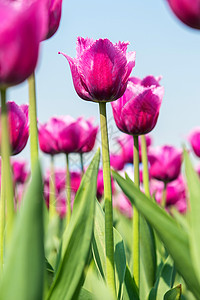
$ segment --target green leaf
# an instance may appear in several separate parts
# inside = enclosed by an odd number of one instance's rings
[[[190,205],[189,222],[190,223],[189,230],[190,244],[191,248],[192,260],[193,266],[195,270],[199,280],[200,280],[200,261],[199,257],[200,251],[200,232],[199,228],[200,222],[200,183],[199,178],[197,174],[193,168],[187,152],[185,151],[184,150],[185,168],[186,174],[189,192]]]
[[[177,223],[174,219],[155,203],[147,197],[139,190],[135,187],[134,183],[126,180],[114,171],[113,175],[124,192],[130,200],[136,207],[138,210],[155,230],[166,247],[169,253],[172,257],[174,261],[177,270],[183,277],[191,291],[195,294],[196,297],[200,299],[200,285],[198,281],[193,267],[191,263],[191,256],[189,246],[189,239],[187,234]]]
[[[15,221],[13,235],[9,247],[8,255],[6,257],[4,274],[0,286],[0,299],[3,300],[33,300],[37,299],[38,300],[42,299],[43,295],[44,271],[45,267],[43,233],[43,196],[42,179],[40,167],[38,162],[35,167],[35,168],[31,182],[29,186],[19,213]]]
[[[94,230],[93,249],[93,253],[96,264],[99,271],[103,278],[105,278],[106,270],[106,265],[105,242],[105,216],[101,206],[97,200],[96,202],[96,208],[95,225]],[[121,236],[115,228],[113,228],[114,238],[114,249],[115,269],[115,273],[117,289],[117,295],[118,299],[121,299],[122,291],[122,287],[124,279],[126,267],[126,261],[124,245]]]
[[[87,264],[90,250],[93,233],[95,207],[96,191],[96,185],[100,155],[100,151],[98,150],[93,159],[89,167],[84,175],[74,201],[73,213],[69,224],[63,236],[63,244],[62,261],[56,274],[55,279],[49,292],[48,299],[54,300],[63,299],[71,299],[78,296],[84,277],[84,269]]]
[[[176,286],[175,288],[171,289],[167,292],[166,293],[164,296],[164,300],[180,300],[181,298],[181,285]]]
[[[127,265],[126,269],[124,281],[123,296],[123,300],[131,300],[129,299],[139,300],[139,296],[138,287],[137,287],[133,277],[132,277],[129,269]]]
[[[153,231],[149,224],[146,221],[141,215],[140,217],[140,264],[141,268],[140,275],[140,286],[143,286],[140,290],[140,298],[143,299],[147,299],[148,296],[151,289],[154,285],[156,278],[156,255],[155,240]]]
[[[78,300],[94,300],[94,296],[91,292],[84,288],[82,288],[79,295]]]

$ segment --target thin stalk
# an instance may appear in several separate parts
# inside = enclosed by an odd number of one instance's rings
[[[167,188],[167,184],[168,183],[164,182],[164,186],[162,194],[161,205],[161,207],[165,208],[166,204],[166,200]]]
[[[54,157],[52,154],[51,159],[50,177],[49,180],[49,198],[49,219],[51,220],[56,214],[56,188],[55,179],[54,162]]]
[[[29,127],[30,137],[30,142],[31,162],[31,172],[33,172],[34,166],[36,161],[37,163],[38,159],[38,136],[37,121],[37,117],[36,98],[36,88],[35,79],[35,75],[34,73],[29,77],[28,81],[29,87],[29,115],[30,123]]]
[[[133,210],[133,274],[137,287],[139,288],[140,268],[140,240],[139,215],[138,211],[135,207]],[[139,174],[139,147],[138,136],[134,136],[134,162],[133,160],[134,168],[134,180],[135,186],[139,188],[140,187]]]
[[[107,127],[106,108],[106,102],[99,102],[100,115],[101,135],[102,145],[102,149],[103,171],[104,189],[105,209],[105,232],[106,254],[106,278],[108,286],[109,286],[114,294],[116,294],[115,278],[114,267],[114,252],[113,229],[113,218],[112,195],[111,183],[110,162],[109,152],[108,133]]]
[[[1,172],[2,176],[1,189],[1,214],[3,218],[1,221],[1,243],[4,248],[3,237],[2,235],[4,230],[5,222],[4,215],[5,217],[5,208],[6,210],[6,241],[9,241],[12,231],[14,219],[14,197],[13,182],[10,161],[10,147],[9,126],[7,113],[6,98],[6,90],[1,90],[1,130],[2,134],[1,139]],[[3,248],[2,248],[1,252],[3,253]]]
[[[67,225],[69,224],[71,216],[71,180],[70,176],[69,161],[69,154],[66,154],[66,187],[67,203]]]
[[[83,153],[80,153],[81,169],[82,175],[83,177],[84,174],[84,166]]]
[[[149,179],[148,161],[147,152],[147,148],[145,135],[142,135],[141,138],[141,142],[142,156],[143,172],[143,182],[145,193],[148,197],[150,196]]]

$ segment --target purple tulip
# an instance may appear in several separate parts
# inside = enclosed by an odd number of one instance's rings
[[[168,208],[172,206],[176,207],[181,213],[185,213],[187,208],[187,200],[186,185],[184,180],[182,176],[180,175],[177,179],[167,184],[166,195],[166,208]],[[154,193],[156,201],[160,204],[162,200],[162,196],[164,185],[164,183],[160,181],[154,179],[150,181],[151,194],[153,195]]]
[[[149,150],[148,157],[150,164],[150,171],[151,177],[161,181],[166,182],[166,183],[174,180],[177,179],[180,173],[182,160],[182,150],[176,149],[175,147],[166,145],[165,146],[154,148],[150,148]]]
[[[157,121],[162,100],[164,92],[164,88],[159,85],[158,81],[153,76],[149,76],[144,79],[140,81],[140,79],[134,77],[129,79],[128,83],[127,88],[124,94],[119,100],[112,103],[113,114],[117,126],[121,131],[131,135],[141,135],[149,133],[155,126]],[[152,82],[153,78],[155,82]]]
[[[46,31],[47,22],[46,5],[47,5],[46,1],[0,1],[0,21],[1,19],[0,28],[0,87],[6,87],[18,84],[22,82],[32,74],[36,66],[40,42]]]
[[[49,4],[48,17],[48,31],[45,39],[48,39],[53,36],[56,32],[59,26],[61,17],[62,1],[63,0],[50,0]]]
[[[63,116],[59,117],[55,117],[50,119],[46,124],[40,125],[39,130],[39,142],[41,150],[46,153],[53,155],[59,153],[73,153],[71,152],[83,153],[88,152],[92,150],[94,146],[98,130],[98,126],[94,126],[92,123],[92,119],[85,120],[81,117],[76,120],[69,116]]]
[[[71,69],[74,86],[77,93],[83,100],[98,102],[108,102],[113,101],[119,98],[124,94],[129,76],[135,64],[135,52],[126,53],[127,47],[130,43],[121,42],[114,44],[107,39],[101,39],[94,41],[91,39],[78,37],[77,42],[77,58],[72,58],[65,54],[59,52],[59,54],[63,54],[67,59]]]
[[[189,134],[188,139],[189,141],[195,154],[199,157],[200,157],[200,128],[196,128]]]
[[[103,175],[103,171],[101,168],[98,173],[97,180],[97,198],[99,201],[102,197],[104,193],[104,186]],[[112,177],[111,176],[111,182],[112,192],[113,194],[115,189],[114,182],[114,181]]]
[[[13,179],[15,184],[24,184],[28,178],[29,174],[29,172],[27,170],[27,162],[24,160],[13,160],[12,158],[11,163],[11,164],[13,171]]]
[[[123,169],[125,164],[125,161],[123,152],[121,151],[122,152],[118,154],[114,153],[111,153],[110,158],[110,165],[113,169],[118,170],[118,171]]]
[[[21,152],[24,148],[26,146],[29,135],[29,128],[28,109],[28,105],[24,105],[18,106],[15,102],[9,101],[8,103],[7,101],[8,117],[10,133],[11,154],[11,155],[15,155]]]
[[[133,163],[133,137],[129,135],[125,134],[124,134],[120,136],[121,137],[117,139],[118,142],[121,146],[123,152],[125,163]],[[152,139],[149,134],[145,135],[146,143],[147,147],[147,151],[152,143]],[[141,147],[141,140],[139,136],[139,159],[141,163],[142,158]]]
[[[175,14],[182,22],[191,27],[196,29],[200,29],[200,0],[168,0],[168,2],[172,10]]]

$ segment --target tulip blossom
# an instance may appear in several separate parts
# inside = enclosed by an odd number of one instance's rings
[[[70,66],[75,89],[80,98],[88,101],[101,102],[106,102],[113,101],[119,98],[124,94],[129,76],[135,64],[135,52],[126,53],[129,43],[121,42],[114,44],[107,39],[101,39],[94,41],[91,39],[78,37],[77,42],[77,58],[72,58],[61,52],[67,59]]]
[[[111,153],[110,158],[110,164],[113,169],[118,170],[122,170],[124,168],[125,162],[123,152],[119,153]]]
[[[83,153],[91,151],[94,146],[98,130],[98,126],[94,126],[91,119],[85,120],[81,117],[76,120],[69,116],[62,116],[58,117],[51,118],[45,125],[40,125],[39,130],[39,142],[41,150],[46,153],[53,155],[59,153]]]
[[[182,22],[191,27],[196,29],[200,29],[200,1],[198,0],[168,0],[168,2],[171,8],[174,13]]]
[[[61,17],[62,1],[63,0],[51,0],[49,1],[48,18],[48,29],[45,40],[46,39],[48,39],[53,36],[56,32],[59,26]]]
[[[189,135],[188,139],[190,143],[195,154],[199,157],[200,157],[200,128],[197,128],[193,130]]]
[[[0,87],[4,88],[13,85],[19,84],[31,75],[35,69],[38,57],[39,47],[40,42],[46,31],[47,22],[46,5],[47,5],[46,1],[33,1],[29,2],[21,1],[0,1],[0,21],[1,19],[0,28]]]
[[[169,183],[166,188],[166,208],[169,208],[173,206],[177,208],[181,213],[185,213],[187,208],[187,200],[186,185],[184,180],[182,176],[180,175],[177,179]],[[150,183],[151,190],[151,194],[155,196],[156,201],[160,204],[162,200],[162,195],[164,187],[164,183],[160,181],[153,179]]]
[[[178,178],[179,175],[181,170],[182,156],[182,150],[176,149],[175,147],[166,145],[165,146],[154,148],[150,148],[149,150],[148,157],[150,164],[150,173],[151,177],[164,182],[167,183],[174,180]]]
[[[135,135],[136,136],[146,134],[153,130],[155,126],[157,121],[162,100],[164,93],[164,88],[160,86],[158,80],[152,76],[148,76],[142,80],[133,77],[129,79],[128,83],[127,88],[124,94],[119,100],[112,103],[113,114],[117,126],[121,131],[131,135]]]
[[[122,149],[124,157],[125,163],[133,163],[133,140],[132,136],[128,135],[121,135],[117,140],[117,141],[120,145]],[[145,135],[146,142],[147,148],[147,152],[148,150],[148,149],[152,143],[152,139],[149,134]],[[142,159],[141,146],[141,139],[139,136],[139,157],[140,163]]]
[[[98,173],[97,180],[97,197],[99,201],[102,197],[104,193],[104,186],[103,175],[103,171],[101,168]],[[114,193],[115,187],[114,185],[114,181],[112,177],[111,176],[111,181],[112,193]]]
[[[21,152],[24,148],[26,146],[29,135],[29,130],[28,109],[28,105],[24,105],[18,106],[15,102],[9,101],[7,104],[9,125],[11,150],[11,155],[15,155]]]
[[[27,170],[27,162],[24,160],[19,160],[14,159],[16,160],[11,160],[11,164],[13,171],[13,180],[15,184],[24,184],[28,178],[29,174],[29,172]]]

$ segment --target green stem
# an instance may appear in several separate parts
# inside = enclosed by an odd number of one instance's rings
[[[37,117],[36,98],[36,90],[35,79],[35,75],[34,73],[29,77],[28,81],[29,87],[29,115],[30,123],[29,127],[30,137],[30,142],[31,162],[31,170],[33,173],[34,166],[36,161],[37,163],[38,159],[38,136],[37,121]]]
[[[1,140],[1,172],[2,176],[1,189],[1,210],[2,208],[1,214],[3,218],[1,221],[1,239],[2,247],[4,247],[3,238],[2,233],[3,235],[5,220],[4,221],[5,212],[6,207],[6,237],[9,242],[12,231],[14,219],[14,196],[13,183],[11,167],[10,162],[10,152],[11,154],[10,147],[9,126],[7,114],[6,97],[6,90],[1,90],[1,129],[2,133]]]
[[[161,205],[161,207],[165,208],[166,204],[166,200],[167,188],[167,184],[168,183],[164,182],[164,186],[162,194]]]
[[[52,154],[51,159],[50,177],[49,180],[49,198],[49,219],[51,220],[56,214],[56,194],[55,179],[54,162],[54,157]]]
[[[116,293],[115,281],[114,264],[114,251],[113,228],[113,218],[112,195],[111,182],[110,163],[109,152],[108,133],[107,129],[106,106],[105,102],[99,102],[100,116],[101,133],[102,145],[102,149],[103,171],[104,189],[105,209],[105,232],[106,254],[106,271],[107,283],[110,288],[115,295]]]
[[[84,174],[84,164],[83,157],[83,153],[80,153],[80,155],[81,167],[82,177]]]
[[[69,154],[66,154],[66,187],[67,203],[67,225],[69,224],[71,216],[71,180],[70,176],[69,161]]]
[[[148,163],[147,150],[146,140],[145,135],[142,135],[141,138],[141,142],[142,156],[143,172],[143,182],[145,193],[148,197],[150,196],[149,179]]]
[[[139,215],[138,210],[135,208],[134,207],[133,214],[133,274],[137,287],[139,288],[140,268],[140,254],[139,256],[140,250],[140,242]],[[133,160],[134,166],[134,182],[137,188],[138,187],[139,189],[140,186],[139,175],[139,147],[138,136],[134,136],[134,162]]]

